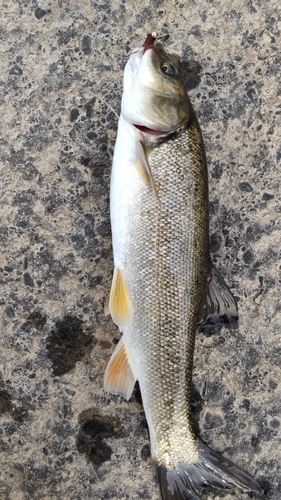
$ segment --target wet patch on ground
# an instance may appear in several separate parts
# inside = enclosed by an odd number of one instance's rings
[[[78,435],[76,439],[76,443],[79,453],[85,454],[88,462],[91,462],[97,468],[102,464],[111,459],[112,449],[104,440],[110,438],[116,438],[120,437],[122,430],[122,426],[121,426],[118,418],[110,416],[105,416],[101,415],[94,409],[86,409],[79,416],[79,420],[80,427]]]
[[[40,331],[42,331],[46,323],[46,317],[43,315],[38,311],[33,311],[27,318],[27,322],[31,324],[31,326],[35,328]]]
[[[20,407],[19,407],[12,402],[12,397],[10,393],[5,389],[4,384],[2,377],[2,374],[0,374],[0,417],[4,417],[8,415],[12,417],[15,421],[22,422],[23,420],[27,415],[27,411]]]
[[[191,394],[192,416],[194,429],[196,434],[199,434],[200,430],[199,426],[200,416],[204,403],[204,399],[196,388],[194,384],[192,384],[191,393]]]
[[[186,90],[188,91],[197,87],[200,82],[201,78],[201,72],[202,68],[199,63],[199,62],[193,59],[188,59],[190,60],[182,60],[180,63],[179,67],[180,71]]]
[[[53,375],[58,376],[68,372],[75,367],[76,363],[82,359],[88,350],[92,348],[92,335],[84,333],[82,325],[83,325],[83,321],[74,316],[66,315],[63,319],[56,322],[56,327],[47,339],[47,344],[48,356],[52,363]]]

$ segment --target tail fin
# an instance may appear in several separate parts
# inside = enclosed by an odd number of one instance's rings
[[[158,475],[162,498],[164,500],[200,500],[199,495],[202,489],[208,486],[224,489],[231,489],[236,486],[246,493],[254,492],[259,493],[263,493],[261,486],[252,477],[230,461],[226,459],[211,449],[198,438],[198,448],[199,454],[198,461],[191,464],[182,464],[176,469],[168,469],[162,466],[158,466]]]

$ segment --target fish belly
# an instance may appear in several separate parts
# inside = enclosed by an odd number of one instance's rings
[[[132,320],[122,333],[133,372],[139,383],[150,433],[152,456],[158,464],[174,468],[180,462],[190,463],[196,460],[198,454],[196,440],[192,430],[190,415],[191,411],[190,400],[192,366],[196,326],[205,283],[205,278],[210,261],[208,246],[208,204],[207,175],[201,135],[196,122],[171,138],[148,151],[147,158],[157,190],[157,195],[135,167],[136,150],[132,134],[120,121],[111,181],[111,216],[115,267],[122,270],[127,286],[133,309]]]

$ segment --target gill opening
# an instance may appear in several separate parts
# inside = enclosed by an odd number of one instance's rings
[[[143,143],[139,140],[136,139],[133,135],[126,121],[126,120],[123,119],[123,124],[125,125],[126,129],[129,134],[131,138],[135,143],[139,154],[142,159],[144,169],[146,172],[148,176],[150,182],[149,182],[154,192],[157,199],[159,200],[158,190],[156,185],[150,168],[147,160],[145,147]],[[113,112],[115,116],[119,119],[120,117],[116,111],[105,101],[102,98],[98,97],[96,98],[105,105]]]

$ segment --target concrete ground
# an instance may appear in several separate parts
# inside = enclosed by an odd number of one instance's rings
[[[113,266],[109,214],[109,180],[122,88],[122,72],[130,51],[143,42],[147,33],[156,29],[162,34],[171,33],[166,48],[182,57],[186,83],[203,132],[208,162],[210,187],[210,241],[212,258],[238,299],[240,316],[239,329],[225,330],[214,336],[197,334],[194,372],[194,409],[204,441],[245,469],[261,482],[270,500],[281,500],[280,462],[281,352],[280,253],[281,230],[280,177],[281,152],[280,19],[280,0],[190,0],[183,2],[172,0],[89,0],[71,1],[2,0],[0,21],[1,185],[0,207],[1,327],[0,372],[0,497],[4,500],[161,499],[151,458],[147,426],[138,389],[130,402],[103,393],[103,374],[120,333],[109,317],[103,316],[104,303],[109,292]],[[242,500],[249,497],[239,492],[223,493],[212,491],[204,499]],[[193,69],[201,65],[201,80]]]

